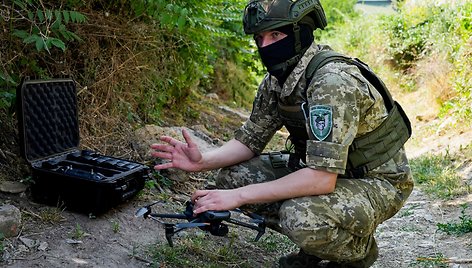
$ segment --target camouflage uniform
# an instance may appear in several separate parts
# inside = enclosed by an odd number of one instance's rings
[[[305,53],[281,89],[274,77],[267,74],[260,85],[254,103],[250,118],[235,134],[235,138],[250,148],[255,154],[260,154],[273,136],[283,125],[277,106],[299,104],[306,101],[308,110],[316,106],[332,107],[332,129],[328,138],[321,141],[316,139],[311,133],[307,144],[307,152],[306,167],[336,173],[338,177],[335,190],[331,194],[290,199],[272,204],[262,204],[247,206],[267,217],[270,227],[286,235],[305,252],[327,260],[343,262],[363,259],[374,241],[373,235],[377,226],[395,214],[402,206],[412,190],[413,184],[407,159],[403,148],[389,161],[359,179],[349,178],[345,173],[349,146],[355,138],[370,132],[380,125],[387,115],[383,100],[380,94],[360,73],[357,67],[341,62],[332,62],[325,65],[316,72],[307,88],[304,73],[312,57],[329,47],[313,44]],[[268,160],[268,155],[263,154],[239,165],[222,169],[216,179],[216,187],[221,188],[234,188],[277,179],[291,172],[285,167],[274,169]],[[304,93],[306,87],[306,99]]]

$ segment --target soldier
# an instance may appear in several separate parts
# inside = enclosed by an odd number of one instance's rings
[[[377,226],[397,213],[412,191],[413,183],[403,145],[411,134],[408,120],[397,103],[393,102],[388,92],[378,80],[365,78],[368,68],[356,61],[339,58],[329,61],[323,52],[330,51],[329,47],[313,43],[313,30],[326,27],[325,15],[319,0],[251,0],[245,9],[243,21],[245,33],[253,35],[262,61],[268,71],[258,89],[250,118],[235,133],[234,138],[215,150],[202,154],[186,131],[182,131],[185,143],[167,136],[160,137],[164,144],[153,144],[153,156],[169,160],[165,163],[156,165],[154,169],[176,168],[191,172],[222,168],[216,179],[216,189],[197,190],[192,197],[196,214],[209,210],[228,210],[240,207],[245,207],[265,216],[269,226],[287,236],[300,247],[300,252],[279,258],[279,267],[315,267],[323,260],[328,267],[370,267],[378,257],[378,248],[373,235]],[[294,150],[281,153],[262,153],[275,132],[284,126],[288,129]]]

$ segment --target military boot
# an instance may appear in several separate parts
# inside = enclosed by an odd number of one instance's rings
[[[281,257],[279,260],[279,267],[282,268],[313,268],[318,267],[317,265],[323,260],[315,256],[307,254],[302,250],[300,250],[299,253],[293,253],[286,256]]]
[[[326,268],[366,268],[371,267],[373,263],[377,260],[379,254],[378,247],[376,243],[375,239],[372,238],[372,243],[370,249],[365,258],[357,261],[351,262],[345,262],[341,263],[333,262],[329,262],[326,266]]]

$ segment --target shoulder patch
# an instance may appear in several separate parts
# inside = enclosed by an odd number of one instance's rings
[[[316,138],[320,141],[324,140],[328,137],[331,132],[332,128],[332,110],[331,106],[327,105],[315,105],[310,108],[309,117],[310,123],[310,127],[311,131]]]

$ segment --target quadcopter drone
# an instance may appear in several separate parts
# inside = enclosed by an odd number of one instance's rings
[[[227,210],[221,211],[208,211],[195,215],[193,213],[193,205],[190,201],[186,202],[186,210],[181,214],[163,214],[153,213],[151,209],[152,206],[160,202],[161,201],[157,201],[141,208],[135,213],[135,217],[149,218],[163,224],[165,231],[165,236],[170,247],[173,247],[172,236],[181,231],[188,228],[198,227],[203,230],[208,232],[213,235],[218,236],[225,236],[228,232],[228,226],[225,222],[249,228],[258,231],[255,240],[257,242],[265,232],[265,228],[266,226],[264,218],[256,214],[238,209],[232,210],[232,212],[241,213],[250,218],[253,223],[245,222],[231,218],[231,212]],[[179,219],[187,220],[189,222],[179,223],[167,223],[160,220],[160,218]]]

